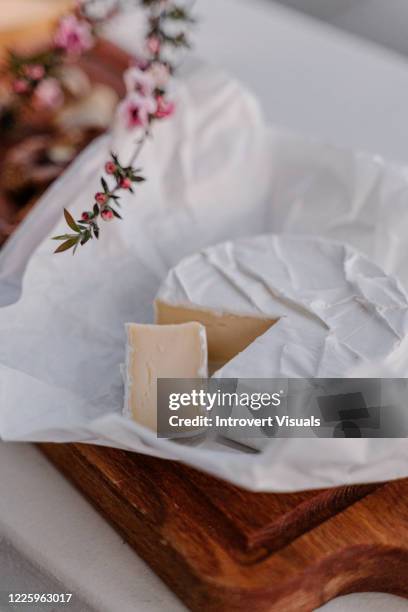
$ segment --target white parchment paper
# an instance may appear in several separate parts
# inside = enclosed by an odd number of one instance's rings
[[[119,367],[125,355],[125,321],[151,322],[153,318],[152,301],[168,269],[189,253],[223,240],[270,231],[316,234],[343,240],[365,252],[408,287],[408,169],[385,163],[382,159],[337,148],[293,135],[284,130],[264,127],[256,101],[239,84],[209,67],[197,64],[187,71],[176,92],[178,112],[174,118],[158,126],[154,139],[144,151],[140,162],[149,179],[133,196],[126,197],[123,206],[125,221],[104,225],[101,240],[91,242],[74,257],[70,253],[54,256],[50,236],[63,232],[62,207],[67,207],[75,216],[90,206],[101,168],[112,147],[125,161],[136,137],[119,129],[93,143],[51,188],[0,255],[0,435],[3,440],[48,441],[85,441],[179,460],[252,490],[286,491],[408,476],[408,449],[405,439],[274,439],[260,455],[250,455],[214,443],[195,446],[157,439],[155,434],[122,417],[123,387]]]

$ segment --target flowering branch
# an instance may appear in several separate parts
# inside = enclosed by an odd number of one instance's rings
[[[150,135],[153,123],[164,119],[172,115],[175,109],[174,102],[168,97],[168,83],[176,68],[165,56],[169,47],[178,48],[190,46],[185,28],[194,21],[188,9],[171,0],[138,0],[148,12],[148,31],[145,43],[147,57],[127,70],[124,75],[127,95],[118,108],[118,115],[129,130],[137,130],[139,136],[129,165],[123,166],[114,152],[105,165],[106,178],[101,178],[101,190],[96,193],[92,209],[82,213],[80,220],[74,220],[68,211],[64,210],[65,219],[71,232],[53,238],[63,243],[54,252],[59,253],[70,249],[74,252],[93,238],[98,239],[100,234],[100,221],[108,222],[116,218],[121,219],[119,212],[121,192],[128,191],[133,193],[136,186],[145,180],[139,169],[134,166],[147,139]],[[175,23],[179,23],[183,29],[175,33],[171,33]]]

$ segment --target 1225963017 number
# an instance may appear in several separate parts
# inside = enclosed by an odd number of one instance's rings
[[[11,604],[68,604],[71,602],[73,594],[71,593],[8,593],[8,603]]]

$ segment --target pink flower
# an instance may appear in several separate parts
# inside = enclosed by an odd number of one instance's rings
[[[104,221],[111,221],[114,217],[113,213],[110,209],[106,209],[101,212],[101,216]]]
[[[126,87],[128,93],[135,92],[143,96],[151,96],[155,88],[155,83],[152,77],[148,73],[143,71],[136,67],[131,67],[125,71],[123,76]]]
[[[104,192],[97,192],[95,195],[95,199],[96,201],[99,205],[103,205],[107,203],[108,197]]]
[[[119,184],[119,186],[123,189],[130,189],[132,186],[132,182],[129,178],[125,177],[123,178],[122,178]]]
[[[170,116],[174,113],[175,109],[175,105],[173,101],[168,101],[162,96],[157,96],[156,100],[157,104],[157,109],[154,116],[158,119],[166,118]]]
[[[155,55],[159,53],[161,47],[161,43],[159,38],[154,35],[150,35],[152,36],[149,36],[146,42],[147,50],[153,55]]]
[[[79,55],[85,51],[89,50],[93,45],[93,37],[91,27],[88,22],[79,19],[74,15],[68,15],[60,20],[59,26],[54,39],[56,47],[62,49],[72,55]]]
[[[152,79],[155,85],[155,88],[164,89],[169,81],[170,73],[168,66],[166,64],[159,62],[153,62],[150,66],[146,72]]]
[[[134,57],[133,60],[133,65],[143,71],[145,71],[149,66],[149,61],[148,59],[139,57],[139,58]]]
[[[88,221],[90,220],[90,216],[89,213],[85,212],[83,212],[81,216],[81,219],[84,221]]]
[[[29,85],[27,81],[23,79],[16,79],[13,84],[13,88],[14,92],[18,94],[22,94],[27,93],[29,89]]]
[[[116,169],[117,168],[115,163],[112,161],[107,161],[105,165],[105,171],[109,174],[111,175],[115,173]]]
[[[140,127],[145,127],[149,124],[150,116],[156,112],[157,106],[155,99],[150,96],[144,97],[135,92],[127,95],[127,96],[120,104],[118,108],[119,115],[123,118],[127,128]]]
[[[41,108],[50,108],[52,109],[57,108],[63,104],[64,100],[64,95],[57,79],[53,78],[46,78],[39,83],[35,90],[35,103]]]
[[[30,79],[37,81],[41,80],[45,75],[45,71],[44,67],[40,64],[29,64],[31,65],[26,65],[24,69],[25,75]]]

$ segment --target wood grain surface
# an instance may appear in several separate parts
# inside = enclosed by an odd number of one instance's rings
[[[88,498],[192,611],[238,611],[309,612],[338,596],[352,592],[381,591],[408,597],[408,479],[382,484],[343,487],[334,489],[290,494],[268,494],[247,492],[177,463],[117,450],[77,444],[41,444],[42,451]]]

